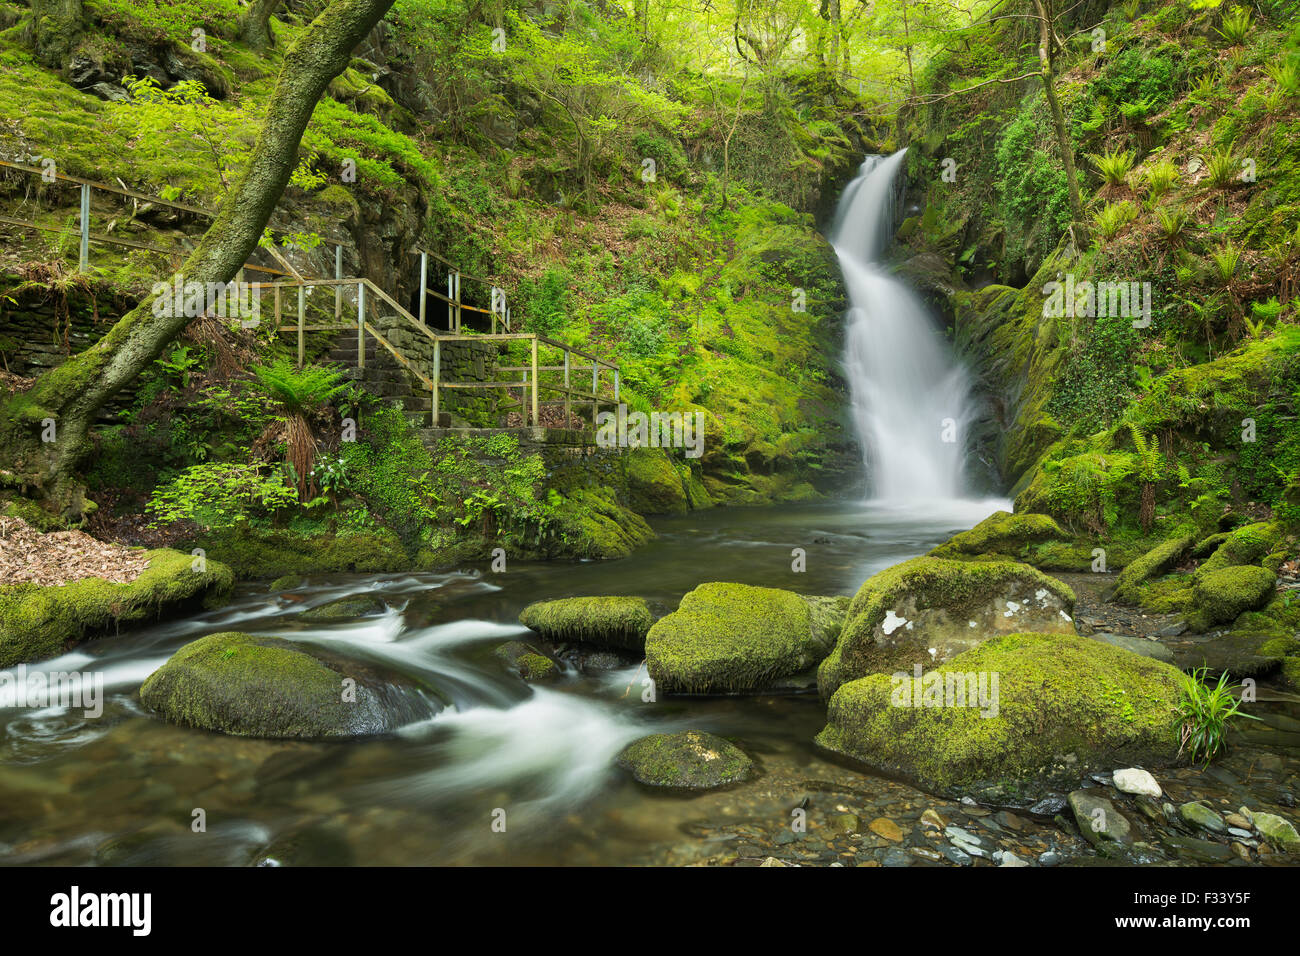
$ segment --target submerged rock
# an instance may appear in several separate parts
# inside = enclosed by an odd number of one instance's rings
[[[286,640],[227,631],[203,637],[184,646],[142,683],[139,696],[145,707],[172,723],[239,736],[271,738],[340,738],[385,733],[415,719],[435,714],[442,706],[422,693],[390,684],[363,665],[324,658]]]
[[[1177,760],[1178,742],[1173,729],[1182,676],[1171,666],[1076,635],[1016,634],[993,638],[920,678],[875,674],[842,685],[829,701],[827,726],[816,736],[819,745],[887,773],[898,774],[944,797],[973,794],[1008,805],[1025,806],[1053,791],[1072,788],[1085,776],[1122,762],[1162,767]]]
[[[1027,565],[1008,561],[974,562],[920,556],[880,572],[862,584],[849,609],[848,618],[833,651],[819,669],[819,690],[826,699],[843,683],[874,673],[911,672],[917,665],[932,668],[998,634],[1024,632],[1073,634],[1074,594],[1068,586]]]
[[[314,622],[329,622],[353,619],[360,617],[381,614],[388,610],[388,605],[377,597],[363,595],[341,598],[307,610],[298,615],[299,619]]]
[[[1118,648],[1143,656],[1171,664],[1175,661],[1175,653],[1159,642],[1141,637],[1105,632],[1095,632],[1087,636],[1093,639],[1102,641]]]
[[[528,644],[518,641],[511,641],[497,647],[493,652],[494,656],[508,665],[524,680],[530,682],[539,682],[551,680],[557,677],[560,672],[555,662]]]
[[[843,598],[805,597],[786,590],[717,582],[703,584],[684,596],[677,610],[655,623],[645,638],[646,669],[658,688],[667,693],[739,692],[762,688],[777,680],[795,675],[818,663],[834,645],[849,599]]]
[[[608,597],[576,597],[531,603],[519,615],[520,623],[553,642],[571,641],[638,650],[644,648],[645,638],[654,619],[646,600],[639,597],[612,596]]]
[[[736,746],[715,735],[698,731],[686,731],[679,733],[650,735],[629,745],[617,758],[618,765],[630,771],[637,782],[651,786],[695,790],[716,788],[745,779],[751,775],[753,768],[751,759]]]

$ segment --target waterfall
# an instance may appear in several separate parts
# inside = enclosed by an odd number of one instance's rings
[[[840,199],[830,238],[839,260],[849,299],[844,366],[851,389],[853,417],[868,473],[872,497],[885,502],[912,502],[960,499],[966,494],[964,475],[966,435],[971,416],[970,382],[966,370],[954,360],[946,341],[920,298],[880,262],[894,231],[898,175],[907,148],[887,157],[869,156]]]

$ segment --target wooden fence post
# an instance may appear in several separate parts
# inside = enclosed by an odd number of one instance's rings
[[[433,348],[432,371],[431,427],[439,428],[439,395],[440,373],[440,341],[435,338]]]
[[[594,426],[596,417],[599,412],[598,387],[598,382],[599,362],[593,358],[592,374],[593,416],[593,424]]]
[[[297,366],[300,371],[304,365],[305,351],[305,287],[299,284],[298,293],[298,317],[297,340]]]
[[[90,197],[90,188],[89,184],[83,184],[81,188],[80,205],[80,236],[79,259],[79,272],[88,272]]]
[[[364,281],[358,281],[357,318],[357,367],[364,372],[365,366],[365,342],[364,337],[365,315],[365,288]]]
[[[334,318],[337,325],[341,320],[343,296],[341,283],[335,285],[335,303]],[[335,280],[342,280],[342,249],[341,244],[336,245],[335,258]]]
[[[422,326],[426,326],[427,281],[428,269],[428,258],[427,253],[421,252],[420,288],[419,317],[419,321]]]
[[[274,315],[276,332],[278,333],[281,326],[282,313],[281,288],[277,280],[273,285],[274,293]]]
[[[564,349],[564,354],[564,427],[568,428],[570,424],[571,408],[570,383],[570,353],[568,349]]]
[[[532,375],[531,406],[532,422],[534,426],[539,425],[539,417],[538,354],[538,340],[535,334],[531,340],[531,361]]]

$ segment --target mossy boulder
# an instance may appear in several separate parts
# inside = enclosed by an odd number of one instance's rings
[[[1275,592],[1276,578],[1273,572],[1261,567],[1247,565],[1228,567],[1198,575],[1192,590],[1192,607],[1186,618],[1188,623],[1194,630],[1203,631],[1217,625],[1231,622],[1241,613],[1262,608],[1268,604]]]
[[[373,596],[361,595],[337,599],[304,611],[298,615],[300,620],[319,623],[326,623],[353,619],[366,616],[382,614],[389,608],[383,600]]]
[[[1282,538],[1283,530],[1280,524],[1269,522],[1259,522],[1240,527],[1229,533],[1197,570],[1198,578],[1210,573],[1230,567],[1258,564],[1270,554]]]
[[[958,534],[929,552],[931,557],[956,558],[979,556],[998,556],[1023,560],[1029,554],[1031,546],[1055,539],[1065,539],[1067,535],[1052,517],[1040,514],[1015,514],[999,510],[969,530]]]
[[[922,676],[876,674],[843,684],[830,699],[827,725],[816,738],[819,745],[886,773],[899,775],[932,792],[951,797],[966,795],[1017,805],[1029,804],[1047,792],[1071,789],[1086,773],[1126,766],[1158,767],[1175,762],[1179,750],[1175,726],[1182,675],[1172,666],[1079,635],[1023,633],[994,637]]]
[[[518,641],[510,641],[497,647],[493,652],[494,656],[503,662],[518,674],[524,680],[530,682],[544,682],[556,678],[560,672],[555,662],[528,644]]]
[[[519,616],[520,623],[553,642],[569,641],[638,650],[644,647],[646,635],[653,622],[653,614],[644,598],[618,596],[577,597],[538,602],[528,605]]]
[[[234,574],[224,564],[208,559],[200,562],[193,556],[169,549],[147,551],[148,567],[129,583],[115,583],[99,578],[85,578],[60,586],[42,586],[28,583],[0,586],[0,668],[54,657],[80,641],[116,632],[122,625],[156,620],[222,602],[234,583]]]
[[[810,598],[784,590],[729,583],[705,583],[684,596],[677,610],[656,622],[645,637],[646,668],[659,689],[667,693],[743,692],[762,688],[776,680],[800,673],[820,661],[833,647],[848,604],[847,598]]]
[[[876,672],[910,671],[916,666],[934,666],[996,635],[1029,629],[1042,632],[1075,633],[1072,615],[1075,598],[1070,587],[1025,564],[1008,561],[970,562],[924,556],[887,568],[866,581],[852,601],[845,624],[833,652],[820,664],[818,689],[826,699],[843,683]]]
[[[667,451],[661,448],[632,448],[623,456],[629,505],[633,511],[643,515],[684,514],[689,510],[689,502],[683,481]]]
[[[365,666],[328,657],[318,651],[277,638],[226,632],[207,636],[183,646],[141,685],[140,698],[145,707],[174,724],[233,735],[268,738],[346,738],[390,732],[405,723],[435,714],[442,706],[427,694],[391,683]]]
[[[244,523],[234,527],[210,532],[195,541],[208,555],[228,565],[239,578],[277,578],[292,573],[303,574],[333,572],[378,573],[401,570],[410,566],[411,560],[397,535],[389,530],[304,535],[289,529],[253,528]]]
[[[1128,565],[1121,571],[1109,596],[1113,600],[1131,604],[1140,604],[1143,596],[1141,586],[1154,577],[1164,574],[1174,567],[1192,548],[1196,540],[1194,533],[1166,539]]]
[[[735,745],[715,735],[698,731],[686,731],[679,733],[650,735],[629,745],[617,758],[617,765],[629,771],[636,780],[643,785],[683,790],[701,790],[717,788],[746,779],[753,773],[753,761]]]

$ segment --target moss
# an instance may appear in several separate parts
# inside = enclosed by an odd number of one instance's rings
[[[295,573],[290,573],[275,579],[269,586],[268,590],[272,592],[277,592],[296,589],[307,583],[306,579],[302,575]]]
[[[230,567],[239,578],[274,578],[286,575],[349,571],[375,573],[401,570],[409,566],[411,562],[397,535],[387,529],[343,534],[302,534],[286,529],[263,529],[244,524],[203,535],[196,543],[208,553]]]
[[[628,493],[628,505],[639,514],[653,515],[660,514],[685,514],[689,506],[686,490],[682,480],[668,453],[662,448],[635,448],[629,450],[623,457]]]
[[[890,613],[903,609],[906,601],[911,615],[932,610],[943,613],[931,616],[937,626],[966,635],[971,629],[970,640],[982,639],[988,633],[967,627],[970,616],[978,614],[987,620],[994,601],[1004,596],[1052,595],[1059,602],[1067,618],[1056,623],[1073,627],[1068,618],[1076,601],[1073,591],[1066,585],[1029,566],[1011,561],[969,562],[922,556],[884,570],[865,581],[851,602],[846,623],[833,652],[822,663],[818,676],[819,690],[826,699],[843,683],[879,670],[891,670],[897,666],[911,666],[910,648],[898,651],[876,648],[876,630]],[[935,646],[929,635],[915,637],[929,647]],[[1039,619],[1060,617],[1055,612]]]
[[[653,621],[653,616],[645,600],[638,597],[576,597],[529,604],[520,614],[518,621],[551,641],[574,641],[640,650],[644,647],[646,635]]]
[[[701,585],[684,596],[677,610],[656,622],[645,637],[646,668],[660,690],[669,693],[739,692],[760,688],[775,679],[796,674],[818,662],[831,649],[833,605],[819,604],[816,625],[810,600],[789,591],[738,584],[713,582]]]
[[[202,571],[195,569],[195,557],[166,548],[147,552],[149,566],[134,580],[123,585],[96,578],[85,578],[60,587],[20,584],[0,587],[0,667],[52,657],[83,640],[114,632],[123,624],[143,622],[217,603],[227,594],[235,581],[231,570],[223,564],[208,559]]]
[[[686,731],[679,733],[650,735],[629,745],[617,758],[618,765],[630,771],[636,780],[645,785],[684,790],[713,789],[745,779],[753,773],[753,761],[736,746],[717,736],[697,731]]]
[[[1270,522],[1260,522],[1243,526],[1229,533],[1198,569],[1198,577],[1228,567],[1257,564],[1271,552],[1282,536],[1283,530],[1280,525]]]
[[[1195,543],[1196,535],[1184,535],[1164,541],[1125,567],[1118,577],[1111,595],[1112,599],[1131,604],[1141,603],[1142,597],[1140,586],[1152,578],[1166,572],[1177,563]]]
[[[928,553],[931,557],[958,558],[969,555],[997,555],[1013,558],[1023,558],[1032,545],[1055,539],[1062,539],[1068,537],[1054,519],[1047,515],[1035,514],[1014,514],[1000,510],[967,531],[960,533]]]
[[[830,700],[827,725],[816,738],[819,745],[885,772],[900,774],[929,790],[946,795],[961,793],[1031,799],[1047,790],[1071,787],[1089,771],[1132,765],[1154,767],[1174,763],[1179,749],[1175,726],[1180,673],[1169,665],[1078,635],[1016,634],[994,638],[958,656],[921,678],[877,674],[843,684]],[[914,705],[918,695],[937,684],[946,691],[949,675],[985,675],[987,696],[997,707]]]
[[[1216,570],[1198,577],[1193,587],[1192,609],[1187,618],[1188,624],[1196,630],[1202,631],[1219,624],[1231,622],[1243,612],[1261,608],[1268,604],[1275,592],[1276,576],[1265,568],[1250,565]]]
[[[393,729],[395,722],[384,715],[379,695],[368,682],[357,680],[354,701],[345,700],[346,674],[287,641],[232,632],[210,635],[185,645],[141,684],[140,700],[148,708],[174,724],[236,735],[272,738],[335,738],[378,733]]]

